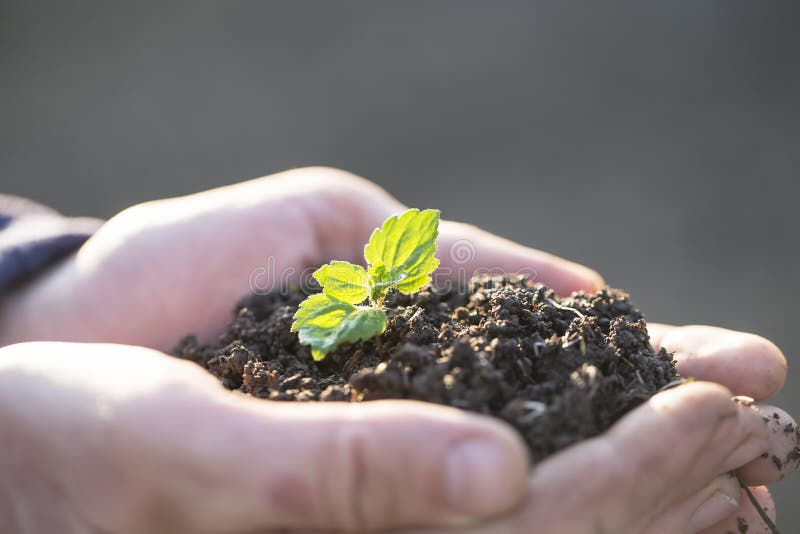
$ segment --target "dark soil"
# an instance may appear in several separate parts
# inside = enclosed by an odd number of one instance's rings
[[[484,278],[471,281],[466,290],[438,294],[429,289],[412,296],[391,293],[384,302],[389,319],[388,326],[381,338],[339,347],[321,362],[314,362],[309,351],[290,330],[293,315],[306,294],[298,290],[285,295],[248,296],[237,305],[234,319],[216,344],[199,345],[192,335],[181,341],[174,351],[179,356],[196,362],[221,379],[225,387],[266,399],[284,401],[367,401],[379,399],[413,399],[438,403],[499,417],[514,426],[527,441],[534,459],[539,460],[571,444],[603,432],[627,412],[678,379],[671,356],[664,350],[654,354],[641,313],[633,307],[625,293],[609,289],[593,294],[577,293],[559,300],[551,290],[521,278]]]

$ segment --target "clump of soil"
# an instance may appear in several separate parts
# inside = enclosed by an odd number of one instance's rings
[[[501,418],[516,428],[524,438],[537,461],[575,442],[603,433],[621,416],[678,379],[672,358],[664,349],[654,354],[643,317],[622,291],[606,289],[594,294],[578,293],[559,299],[552,290],[521,277],[473,278],[466,288],[439,293],[429,289],[411,296],[393,293],[384,301],[389,320],[385,333],[376,339],[338,347],[321,362],[316,362],[290,329],[294,313],[306,294],[298,290],[283,294],[246,296],[236,307],[234,319],[216,344],[200,345],[192,335],[180,341],[174,354],[199,363],[220,379],[225,387],[261,398],[280,401],[367,401],[379,399],[412,399],[448,405]]]

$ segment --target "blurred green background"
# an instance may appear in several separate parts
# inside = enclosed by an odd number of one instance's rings
[[[800,151],[800,2],[476,2],[205,2],[1,1],[0,12],[0,191],[32,197],[70,214],[108,216],[139,201],[187,193],[306,164],[337,165],[375,180],[411,206],[442,208],[445,217],[472,222],[508,237],[587,264],[601,271],[612,285],[627,289],[650,320],[678,323],[708,323],[755,332],[778,342],[790,361],[790,384],[776,401],[800,415],[800,375],[795,364],[800,251],[797,234]],[[791,498],[800,490],[800,477],[775,486],[780,525],[788,532],[800,531],[800,511]]]

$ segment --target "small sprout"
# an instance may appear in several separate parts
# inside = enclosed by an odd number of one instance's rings
[[[384,332],[388,317],[380,307],[388,291],[393,288],[405,294],[415,293],[430,283],[432,272],[439,266],[439,260],[435,257],[440,211],[411,209],[398,216],[392,216],[373,232],[364,250],[368,269],[343,261],[334,261],[319,268],[313,275],[322,287],[322,293],[313,295],[302,302],[294,318],[291,330],[297,332],[301,343],[310,346],[314,360],[320,360],[338,345],[368,339]]]
[[[315,360],[320,360],[335,347],[342,343],[367,339],[384,331],[388,319],[382,310],[370,307],[356,306],[323,293],[311,296],[302,303],[294,317],[292,330],[298,332],[301,343],[309,345]]]

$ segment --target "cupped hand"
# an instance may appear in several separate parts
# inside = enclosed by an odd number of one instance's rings
[[[0,532],[22,534],[251,533],[293,528],[302,533],[320,527],[348,530],[416,525],[462,525],[512,509],[523,493],[528,466],[524,446],[512,430],[501,423],[451,408],[407,402],[289,404],[264,401],[229,392],[199,366],[146,348],[121,345],[41,342],[11,345],[0,350]]]
[[[115,345],[14,345],[3,351],[4,378],[21,398],[32,396],[39,401],[20,405],[11,395],[0,402],[0,409],[25,431],[16,432],[19,453],[37,450],[51,468],[31,471],[26,485],[12,485],[34,461],[7,455],[7,482],[3,515],[34,532],[52,532],[35,521],[42,493],[55,486],[64,496],[50,526],[72,514],[75,522],[117,532],[181,530],[163,525],[191,525],[186,531],[232,532],[258,527],[459,525],[509,510],[520,500],[528,467],[522,443],[510,429],[495,421],[435,406],[410,403],[340,406],[271,404],[233,397],[198,368],[145,349]],[[74,255],[0,302],[0,344],[36,340],[125,343],[165,350],[190,331],[207,340],[223,329],[235,301],[248,292],[296,280],[299,272],[334,258],[358,261],[371,230],[403,207],[374,184],[341,171],[311,167],[180,198],[151,202],[130,208],[110,220]],[[481,264],[508,271],[539,271],[539,279],[563,292],[600,287],[602,280],[591,270],[544,253],[516,245],[466,225],[444,221],[441,226],[440,252],[444,267],[468,273]],[[43,416],[52,404],[64,408],[57,424]],[[173,476],[181,487],[163,492],[153,491]],[[238,500],[251,503],[251,512],[239,514]],[[105,409],[119,401],[126,409]],[[230,492],[209,493],[217,485]]]
[[[774,504],[765,485],[782,479],[798,467],[798,439],[795,422],[784,410],[764,404],[750,406],[750,399],[765,399],[778,391],[786,378],[786,361],[777,346],[755,335],[702,326],[675,327],[651,324],[653,345],[674,352],[680,374],[711,382],[695,382],[661,392],[623,418],[605,434],[577,444],[533,467],[523,504],[513,515],[465,530],[473,534],[538,532],[639,534],[687,533],[722,534],[740,531],[740,520],[748,525],[747,534],[771,532],[739,484],[740,477],[773,522],[776,514]],[[730,400],[733,393],[750,398],[736,404]],[[431,534],[439,530],[419,529],[413,531]]]
[[[267,528],[381,528],[422,525],[466,525],[510,510],[523,501],[516,513],[475,528],[492,532],[680,532],[730,528],[713,524],[742,515],[759,524],[727,472],[736,468],[755,487],[775,479],[775,465],[760,456],[786,458],[795,449],[795,434],[773,432],[751,408],[731,403],[731,392],[762,399],[778,388],[785,378],[785,359],[774,346],[756,337],[713,330],[674,329],[664,334],[661,342],[676,353],[682,373],[728,386],[698,383],[663,392],[625,418],[607,434],[579,444],[536,466],[526,484],[527,461],[518,437],[500,423],[441,407],[402,402],[340,406],[272,404],[227,393],[200,369],[147,349],[111,345],[27,344],[3,349],[0,379],[17,387],[1,390],[0,416],[18,425],[17,456],[9,455],[3,469],[22,480],[18,465],[28,468],[26,483],[5,487],[2,502],[21,525],[38,520],[25,495],[61,495],[63,506],[38,519],[62,516],[100,532],[185,531],[233,532]],[[234,301],[256,286],[275,284],[281,276],[336,258],[357,262],[371,230],[403,207],[372,183],[331,169],[303,169],[198,194],[135,206],[114,217],[74,256],[2,302],[0,340],[6,342],[42,339],[123,343],[166,349],[188,331],[208,340],[222,330]],[[542,252],[513,244],[467,225],[444,222],[441,227],[440,252],[443,267],[468,272],[479,267],[536,273],[536,279],[562,292],[597,289],[603,282],[593,271]],[[29,388],[34,400],[24,405],[12,402],[9,391],[24,396]],[[754,492],[773,513],[767,491],[758,486]],[[50,471],[37,468],[33,455],[49,461]],[[59,418],[42,418],[54,405]],[[783,425],[792,421],[778,409]]]
[[[357,404],[324,403],[294,404],[259,400],[228,392],[210,374],[193,364],[144,348],[112,344],[28,343],[0,348],[0,424],[4,454],[0,456],[0,531],[22,533],[248,533],[291,529],[297,532],[415,527],[414,532],[439,532],[423,526],[461,527],[468,532],[650,533],[687,532],[725,533],[737,527],[737,517],[745,518],[752,532],[767,532],[729,471],[737,469],[774,519],[774,508],[764,485],[794,470],[796,462],[784,462],[782,471],[761,455],[785,459],[797,448],[796,434],[782,431],[794,422],[781,410],[763,405],[758,411],[731,401],[731,392],[723,386],[701,381],[662,392],[627,416],[605,434],[573,446],[535,466],[529,477],[526,452],[518,436],[503,424],[451,408],[404,401],[380,401]],[[675,344],[679,366],[702,375],[711,371],[728,349],[751,357],[731,360],[731,386],[747,372],[756,379],[740,391],[759,397],[769,395],[782,380],[785,361],[773,346],[754,336],[713,330],[696,340],[697,329],[674,329],[663,341]],[[767,374],[777,381],[758,380]]]
[[[150,202],[131,207],[109,220],[78,252],[35,282],[5,299],[0,319],[0,344],[33,340],[52,340],[124,343],[168,350],[183,336],[192,332],[207,340],[220,333],[229,319],[234,302],[253,290],[279,289],[279,283],[297,281],[300,272],[334,259],[363,263],[363,248],[373,230],[389,216],[406,208],[373,183],[345,172],[326,168],[304,168],[183,197]],[[442,267],[456,275],[484,267],[509,272],[523,270],[535,274],[535,279],[566,295],[577,289],[597,290],[603,283],[598,274],[583,266],[513,243],[464,224],[443,221],[440,226],[439,251]]]

